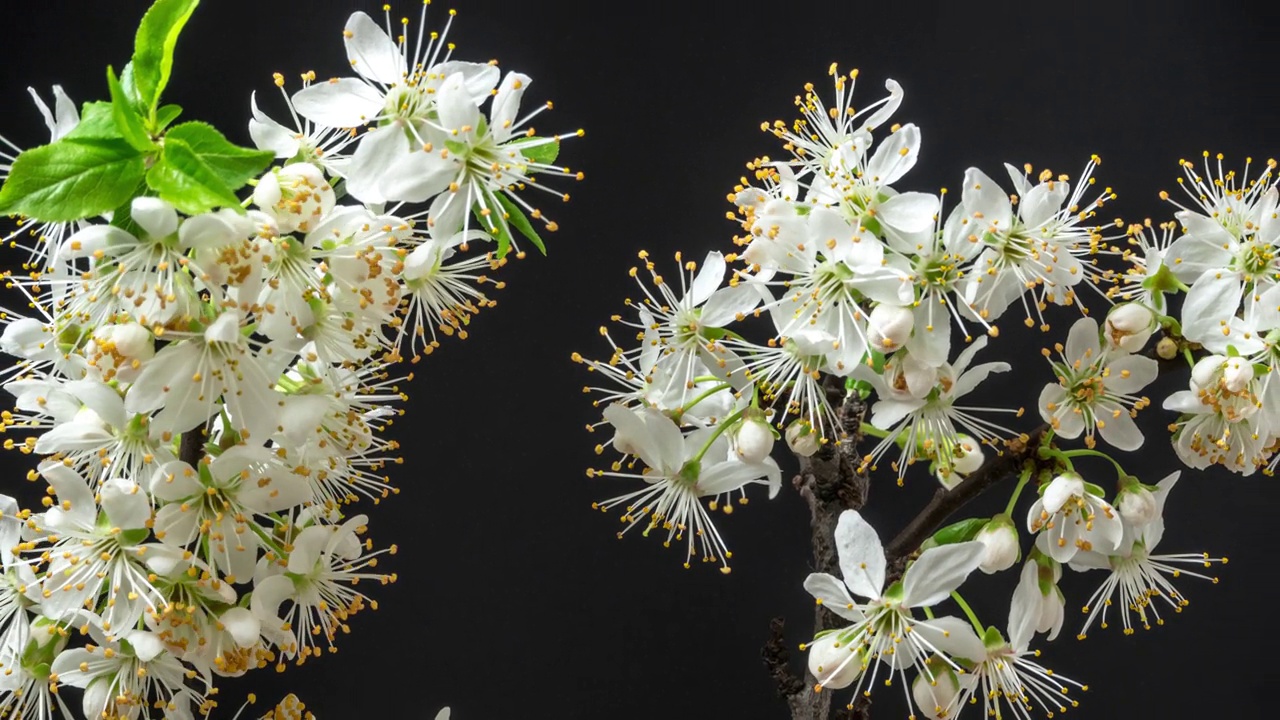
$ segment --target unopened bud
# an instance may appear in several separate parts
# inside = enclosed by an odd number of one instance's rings
[[[814,455],[821,448],[821,440],[810,424],[802,420],[796,420],[787,427],[784,436],[790,450],[798,456],[807,457]]]
[[[939,720],[953,716],[949,711],[960,692],[959,680],[954,670],[944,661],[938,658],[931,658],[926,664],[927,673],[922,671],[914,680],[912,687],[912,697],[920,711],[930,720]]]
[[[737,454],[745,463],[759,463],[764,461],[769,455],[773,447],[775,439],[768,424],[761,419],[748,419],[741,422],[734,437],[734,443]]]
[[[1229,391],[1238,393],[1244,390],[1254,378],[1253,364],[1245,358],[1239,357],[1229,357],[1223,365],[1223,383]]]
[[[1210,388],[1214,383],[1215,377],[1227,359],[1222,355],[1210,355],[1196,362],[1192,369],[1191,376],[1192,387],[1197,390]]]
[[[817,679],[824,689],[842,689],[853,683],[861,673],[863,665],[861,654],[857,652],[860,646],[857,642],[843,643],[839,641],[839,632],[834,632],[816,640],[808,646],[808,670]]]
[[[871,311],[868,320],[867,338],[870,345],[880,352],[888,354],[902,347],[909,340],[914,324],[914,312],[909,308],[880,304]]]
[[[979,569],[986,574],[993,574],[1010,568],[1020,558],[1020,547],[1018,533],[1012,521],[1006,515],[997,515],[978,532],[974,539],[984,544],[985,550]]]
[[[1123,519],[1132,526],[1142,527],[1154,520],[1158,513],[1158,506],[1154,494],[1139,484],[1133,483],[1118,494],[1116,505]]]
[[[1177,344],[1172,338],[1165,336],[1158,341],[1156,347],[1156,352],[1157,356],[1164,360],[1173,360],[1177,355],[1179,350]]]
[[[1124,303],[1114,307],[1108,315],[1105,324],[1105,335],[1110,347],[1115,348],[1131,353],[1141,350],[1153,334],[1157,326],[1154,313],[1145,306],[1135,303]]]

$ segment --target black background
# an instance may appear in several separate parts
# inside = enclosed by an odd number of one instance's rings
[[[786,616],[791,643],[806,641],[811,601],[800,585],[808,569],[806,510],[794,492],[754,503],[720,524],[736,556],[731,577],[706,568],[682,569],[676,551],[637,536],[615,541],[616,518],[592,512],[589,504],[629,487],[584,477],[596,441],[582,427],[598,417],[581,391],[587,373],[569,361],[570,352],[607,356],[596,331],[633,291],[625,274],[641,248],[666,261],[677,249],[698,260],[710,249],[729,250],[726,194],[754,155],[783,154],[759,122],[792,117],[792,99],[808,80],[826,89],[828,64],[861,68],[857,105],[880,98],[886,76],[902,82],[907,96],[894,120],[923,128],[923,159],[898,189],[957,188],[966,166],[977,165],[1000,180],[1003,160],[1077,175],[1092,152],[1104,158],[1097,180],[1120,194],[1108,211],[1130,220],[1171,218],[1156,192],[1175,188],[1178,159],[1221,150],[1234,166],[1280,154],[1280,90],[1275,70],[1280,22],[1259,3],[1135,5],[923,3],[522,2],[460,0],[453,34],[460,59],[497,60],[534,78],[525,102],[556,101],[538,131],[587,129],[586,137],[564,145],[561,160],[588,174],[568,205],[543,206],[561,225],[548,254],[510,265],[498,307],[475,320],[470,340],[452,342],[416,367],[407,416],[396,426],[406,461],[392,472],[403,493],[370,512],[374,541],[399,543],[398,585],[375,590],[382,609],[356,617],[337,654],[277,676],[268,669],[223,683],[222,711],[253,690],[262,702],[295,690],[323,720],[369,717],[429,718],[446,703],[460,720],[503,718],[785,718],[758,657],[770,617]],[[1280,492],[1271,477],[1185,472],[1168,510],[1167,552],[1208,550],[1231,557],[1218,586],[1186,578],[1180,585],[1193,604],[1164,627],[1125,638],[1116,626],[1078,643],[1079,605],[1102,577],[1067,574],[1068,626],[1042,659],[1061,673],[1090,683],[1076,717],[1259,717],[1275,703],[1274,508]],[[270,114],[284,117],[270,72],[348,75],[340,31],[351,10],[379,15],[380,3],[206,0],[182,38],[168,98],[247,145],[248,94],[256,88]],[[44,131],[23,90],[61,82],[76,101],[105,98],[104,65],[125,63],[145,1],[6,3],[3,134],[23,146],[39,144]],[[1029,406],[1026,429],[1035,424],[1033,402],[1050,373],[1037,352],[1044,340],[1012,318],[992,350],[1020,366],[984,389],[992,402]],[[905,490],[877,481],[867,516],[891,536],[932,491],[930,479],[913,476]],[[1142,416],[1148,446],[1122,460],[1149,483],[1175,468],[1158,402]],[[1003,627],[1014,573],[968,585],[984,621]],[[876,691],[877,717],[905,717],[898,687]],[[1181,374],[1148,391],[1158,399],[1186,382]],[[398,2],[392,12],[417,18],[417,2]],[[448,6],[439,1],[430,9],[437,28]],[[1064,338],[1069,316],[1059,314],[1054,339]]]

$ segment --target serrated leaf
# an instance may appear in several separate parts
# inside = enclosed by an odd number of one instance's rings
[[[536,246],[545,257],[546,254],[545,245],[527,217],[517,205],[501,194],[494,194],[507,217],[508,223],[513,226]]]
[[[156,146],[144,126],[142,118],[129,100],[121,84],[112,67],[108,65],[107,72],[107,77],[111,100],[111,105],[113,120],[117,129],[122,137],[133,147],[141,152],[150,152],[155,150]]]
[[[166,140],[173,139],[181,141],[191,148],[210,169],[234,192],[264,171],[274,158],[275,153],[240,147],[232,143],[219,131],[207,123],[192,121],[173,127],[166,133]]]
[[[545,142],[546,138],[530,138],[529,140],[515,145],[523,156],[530,162],[551,165],[557,159],[560,147],[559,141]]]
[[[145,173],[144,155],[121,139],[98,139],[82,142],[67,137],[59,142],[25,151],[16,159],[0,192],[0,213],[22,215],[44,222],[60,222],[77,220],[111,211],[130,198]]]
[[[85,102],[81,110],[79,123],[65,136],[64,140],[80,141],[115,140],[124,140],[115,120],[112,102]]]
[[[153,117],[160,97],[171,76],[174,49],[180,33],[198,5],[200,0],[157,0],[143,17],[135,38],[135,47],[132,61],[134,81],[139,101]]]
[[[947,526],[936,532],[932,537],[940,545],[953,544],[972,540],[987,522],[988,518],[970,518]]]
[[[218,207],[227,207],[243,212],[238,198],[222,179],[189,145],[177,138],[166,137],[163,151],[155,165],[148,171],[146,177],[148,185],[163,199],[185,214],[192,215],[204,213]]]

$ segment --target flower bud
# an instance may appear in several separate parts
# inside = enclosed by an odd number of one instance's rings
[[[840,632],[833,632],[808,644],[808,669],[824,689],[842,689],[853,683],[861,673],[863,665],[862,659],[857,651],[860,646],[856,643],[841,643],[838,637]]]
[[[775,440],[769,425],[761,419],[744,419],[740,424],[734,437],[736,453],[745,463],[762,463],[770,454]]]
[[[979,569],[986,574],[993,574],[1010,568],[1020,558],[1020,546],[1018,533],[1012,521],[1006,515],[997,515],[978,532],[974,539],[984,544],[985,550]]]
[[[871,312],[868,319],[867,337],[869,344],[878,351],[888,354],[902,347],[910,337],[914,323],[914,314],[910,308],[879,304]]]
[[[1131,353],[1142,349],[1156,329],[1155,315],[1149,308],[1136,303],[1123,303],[1114,307],[1108,315],[1105,322],[1105,333],[1109,346]]]
[[[796,420],[791,423],[786,430],[784,436],[787,443],[792,452],[799,456],[808,457],[813,455],[821,448],[821,441],[819,435],[815,432],[810,424],[802,420]]]
[[[1177,343],[1171,338],[1166,336],[1160,338],[1156,346],[1156,353],[1158,357],[1164,360],[1172,360],[1177,356],[1179,349]]]
[[[1200,359],[1192,368],[1191,379],[1193,390],[1197,390],[1210,388],[1214,383],[1216,375],[1226,359],[1223,355],[1211,355]]]
[[[297,230],[307,231],[315,227],[323,217],[333,209],[336,203],[335,193],[319,168],[309,163],[295,163],[269,172],[260,179],[253,193],[253,200],[256,205],[276,220],[280,232],[287,233]]]
[[[912,696],[916,705],[924,716],[930,720],[938,720],[954,716],[947,712],[955,701],[960,692],[959,680],[953,669],[937,657],[931,659],[925,664],[932,675],[932,679],[924,673],[917,675],[912,684]]]
[[[1158,506],[1154,494],[1138,483],[1132,483],[1118,494],[1116,505],[1123,519],[1131,525],[1137,527],[1142,527],[1154,520],[1158,513]]]
[[[1222,366],[1224,386],[1230,391],[1238,393],[1244,390],[1254,378],[1253,364],[1245,358],[1239,357],[1229,357]]]

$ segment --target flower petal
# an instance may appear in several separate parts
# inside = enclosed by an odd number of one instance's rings
[[[903,578],[903,595],[902,604],[907,607],[926,607],[934,605],[946,598],[979,566],[986,551],[983,543],[975,541],[932,547],[924,552],[905,572]]]
[[[295,110],[303,116],[321,125],[336,128],[349,128],[361,126],[373,120],[381,113],[384,102],[384,95],[375,88],[355,78],[335,78],[324,82],[316,83],[300,90],[292,98]]]
[[[882,545],[874,528],[855,510],[845,510],[839,517],[834,536],[841,571],[845,584],[857,595],[871,599],[879,598],[882,592],[885,576],[886,562]]]
[[[384,85],[392,85],[402,80],[406,72],[405,59],[398,45],[365,12],[355,12],[349,17],[344,30],[344,41],[350,63],[355,71],[365,78]]]

